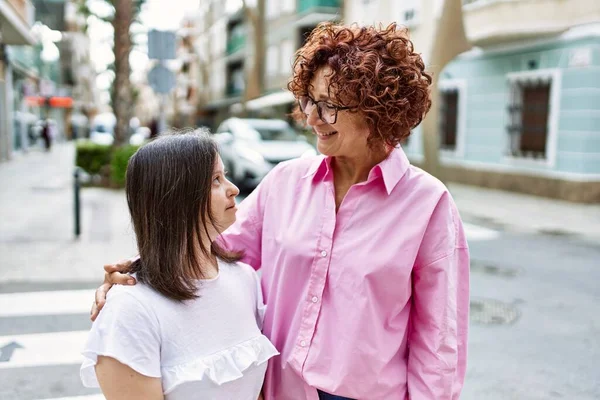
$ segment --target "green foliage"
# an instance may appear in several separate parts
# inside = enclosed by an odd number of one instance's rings
[[[76,165],[80,167],[88,173],[93,175],[98,174],[101,172],[103,166],[110,164],[112,152],[112,149],[110,145],[102,145],[87,141],[79,141],[76,146],[76,159],[75,161]]]
[[[112,183],[120,187],[124,186],[125,182],[126,173],[128,162],[130,158],[137,150],[140,146],[128,145],[123,146],[114,148],[113,154],[111,162],[111,179]]]

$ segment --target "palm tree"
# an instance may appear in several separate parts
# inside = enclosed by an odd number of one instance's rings
[[[130,34],[130,28],[134,20],[134,0],[110,0],[115,9],[112,25],[114,29],[114,37],[115,77],[113,83],[111,95],[112,106],[116,119],[116,123],[114,137],[114,146],[120,146],[125,143],[128,137],[129,129],[129,122],[132,117],[133,104],[132,99],[132,87],[130,81],[131,67],[130,69],[129,57],[132,47],[132,42]]]
[[[263,13],[263,0],[254,0],[254,6],[250,5],[247,0],[242,0],[242,7],[248,30],[248,38],[250,38],[252,49],[249,58],[251,64],[249,68],[246,68],[246,83],[242,101],[244,105],[248,101],[261,96],[262,84],[264,56],[264,32],[261,17]]]
[[[129,124],[134,108],[133,88],[130,81],[131,68],[129,58],[133,45],[130,29],[132,24],[138,17],[145,0],[102,0],[113,7],[112,15],[105,17],[95,15],[89,8],[88,0],[77,0],[80,12],[86,17],[93,15],[100,19],[111,23],[114,31],[114,78],[111,90],[111,102],[116,121],[113,146],[120,146],[127,142],[129,131]]]

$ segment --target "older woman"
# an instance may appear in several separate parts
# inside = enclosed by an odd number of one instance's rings
[[[387,28],[344,26],[327,23],[317,27],[297,55],[289,88],[298,100],[297,114],[314,130],[322,156],[295,160],[278,165],[240,206],[237,222],[222,235],[229,248],[245,250],[245,261],[262,272],[262,287],[267,306],[263,329],[282,355],[271,359],[263,392],[266,400],[335,399],[429,400],[458,399],[465,375],[469,296],[469,257],[467,243],[456,207],[444,184],[409,163],[399,144],[421,120],[430,107],[429,88],[431,78],[405,32],[392,25]],[[126,271],[126,264],[107,266],[106,282],[97,290],[98,308],[112,283],[126,283],[129,277],[115,271]]]

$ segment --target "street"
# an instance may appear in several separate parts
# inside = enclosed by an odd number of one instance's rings
[[[90,326],[89,315],[94,289],[102,279],[102,264],[133,255],[134,249],[123,192],[94,188],[82,189],[82,233],[79,239],[73,239],[72,146],[62,145],[54,148],[52,154],[34,153],[0,166],[0,181],[5,189],[0,194],[0,383],[0,400],[100,400],[99,391],[82,387],[79,378],[80,352]],[[471,251],[471,322],[467,379],[461,400],[529,400],[564,399],[591,400],[600,398],[600,376],[598,372],[600,353],[600,242],[593,238],[560,232],[528,232],[509,228],[464,213],[463,217]]]

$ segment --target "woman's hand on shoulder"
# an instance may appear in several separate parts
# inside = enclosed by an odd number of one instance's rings
[[[131,258],[126,260],[122,260],[114,264],[108,264],[104,266],[105,273],[103,284],[99,286],[95,293],[95,300],[92,306],[91,313],[91,320],[94,321],[97,317],[99,313],[106,301],[106,296],[108,292],[114,284],[129,285],[135,285],[136,283],[135,279],[127,273],[133,261]]]

